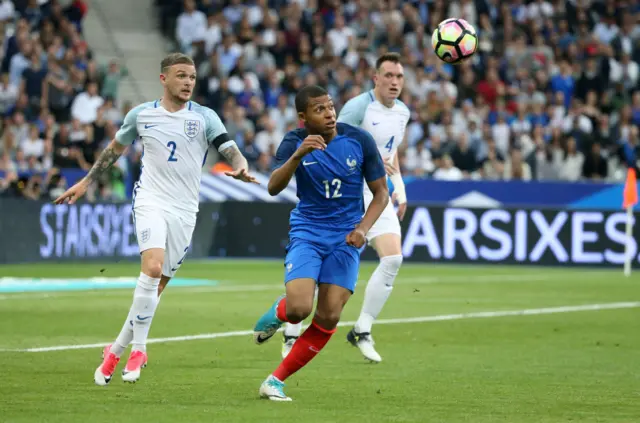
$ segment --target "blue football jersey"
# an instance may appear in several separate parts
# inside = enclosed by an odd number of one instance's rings
[[[350,231],[360,222],[364,213],[363,188],[365,181],[371,182],[385,176],[385,168],[375,142],[370,134],[359,128],[343,123],[337,123],[338,135],[330,141],[324,151],[315,150],[305,156],[296,170],[297,194],[300,201],[291,213],[290,224],[292,228],[298,225],[315,226],[324,229]],[[302,128],[287,133],[279,147],[276,154],[276,167],[281,166],[291,157],[308,135],[306,129]]]

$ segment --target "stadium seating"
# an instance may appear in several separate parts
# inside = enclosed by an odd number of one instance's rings
[[[597,0],[588,11],[571,1],[548,2],[540,0],[498,5],[487,0],[442,2],[403,1],[229,0],[155,0],[161,30],[176,48],[195,57],[199,77],[194,99],[218,112],[255,172],[268,176],[282,134],[298,125],[292,97],[304,84],[321,84],[330,91],[339,109],[348,99],[372,87],[371,75],[377,54],[395,50],[404,56],[406,84],[401,98],[413,113],[400,154],[403,174],[412,178],[547,181],[622,181],[627,165],[635,166],[640,120],[640,29],[637,5],[624,9]],[[126,110],[118,110],[113,94],[119,77],[126,71],[116,63],[96,63],[82,37],[82,18],[87,12],[86,3],[76,0],[64,9],[55,1],[44,2],[37,8],[27,8],[27,2],[1,2],[0,15],[6,36],[0,85],[0,111],[4,115],[0,153],[0,191],[4,196],[49,197],[60,191],[90,166],[104,144],[116,131]],[[480,40],[479,51],[470,61],[458,66],[446,65],[433,55],[430,40],[433,27],[449,16],[462,16],[476,27]],[[134,150],[90,195],[88,199],[125,200],[138,172],[139,151]],[[48,81],[46,97],[42,92],[42,80]]]
[[[624,177],[625,162],[634,160],[640,121],[639,71],[638,66],[640,28],[637,24],[638,6],[627,10],[605,7],[605,2],[596,2],[589,11],[571,1],[529,1],[510,4],[485,1],[371,1],[198,1],[158,0],[159,15],[164,32],[176,41],[176,47],[197,57],[200,71],[199,100],[218,111],[250,158],[253,168],[267,172],[280,134],[296,124],[291,101],[296,90],[304,84],[317,83],[327,87],[339,105],[371,86],[371,72],[377,53],[389,50],[404,54],[406,83],[402,99],[413,112],[401,158],[404,174],[437,179],[601,180],[618,181]],[[454,16],[465,18],[477,28],[481,40],[478,54],[469,62],[454,68],[435,59],[430,47],[430,34],[439,21]]]
[[[112,138],[121,122],[123,114],[117,107],[114,98],[123,69],[116,63],[97,63],[82,35],[82,21],[88,10],[87,4],[80,0],[62,3],[53,0],[33,2],[20,1],[0,3],[0,18],[6,40],[2,58],[2,80],[0,84],[0,111],[2,115],[2,141],[0,145],[0,195],[10,197],[23,197],[31,199],[50,199],[67,187],[70,178],[75,181],[91,166],[105,143]],[[90,199],[116,200],[127,198],[124,183],[125,167],[115,167],[89,194]]]

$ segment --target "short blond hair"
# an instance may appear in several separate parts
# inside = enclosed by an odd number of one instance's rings
[[[195,66],[193,59],[189,56],[185,54],[181,53],[171,53],[164,58],[161,62],[161,72],[165,72],[169,67],[180,64],[185,64]]]

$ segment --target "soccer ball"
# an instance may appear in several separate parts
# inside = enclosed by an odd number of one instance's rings
[[[478,45],[478,38],[475,30],[473,26],[463,19],[451,18],[440,23],[433,33],[432,38],[432,46],[437,56],[442,60],[450,64],[458,64],[468,59],[476,52]]]

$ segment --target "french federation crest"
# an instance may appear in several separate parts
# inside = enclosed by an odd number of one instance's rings
[[[349,168],[350,172],[352,172],[356,170],[357,164],[357,160],[353,158],[352,157],[350,154],[346,160],[346,163]]]
[[[194,138],[199,134],[200,130],[200,121],[196,120],[185,120],[184,125],[184,131],[188,138]]]

